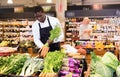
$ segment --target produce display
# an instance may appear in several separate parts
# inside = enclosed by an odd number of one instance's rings
[[[0,59],[0,76],[2,77],[6,77],[4,76],[8,77],[8,76],[12,77],[16,76],[15,77],[19,76],[22,77],[26,76],[27,77],[27,76],[34,77],[38,76],[36,77],[66,77],[64,76],[71,77],[81,77],[81,75],[83,67],[82,63],[80,59],[74,58],[73,57],[69,58],[69,56],[61,49],[60,51],[48,52],[48,53],[44,59],[42,58],[35,57],[31,57],[30,54],[26,53],[23,54],[19,53],[14,53],[10,55],[6,56],[1,56]],[[64,71],[69,73],[63,76]]]
[[[90,69],[91,67],[90,73],[90,77],[114,77],[114,73],[118,70],[116,69],[119,68],[120,63],[117,58],[114,54],[110,52],[106,52],[103,56],[104,57],[98,56],[93,52],[91,52],[91,59],[92,57],[91,62]]]
[[[26,61],[29,56],[28,54],[13,54],[13,55],[5,57],[0,57],[0,74],[8,74],[15,75],[19,75],[21,71],[23,66],[24,66],[24,62]]]
[[[76,47],[78,48],[83,47],[81,48],[92,49],[102,49],[111,48],[115,48],[115,45],[113,44],[114,42],[109,41],[111,42],[103,41],[76,41]],[[104,44],[107,43],[109,44]]]
[[[0,57],[0,75],[3,75],[10,76],[8,75],[13,76],[32,76],[32,75],[37,72],[41,73],[40,72],[43,68],[43,62],[44,60],[39,58],[33,57],[35,58],[30,57],[30,55],[28,54],[13,54],[10,56],[4,57]]]
[[[59,77],[81,77],[82,71],[82,66],[83,68],[81,61],[79,59],[69,58],[64,58],[63,61],[63,63],[59,73]]]
[[[25,61],[24,65],[20,74],[20,76],[31,76],[36,72],[41,72],[41,71],[43,68],[43,62],[44,60],[39,58],[33,57],[35,58],[30,58]]]
[[[52,77],[57,76],[57,74],[62,65],[62,61],[65,56],[66,55],[62,52],[58,51],[53,51],[55,52],[49,52],[45,58],[44,61],[44,67],[41,73],[40,73],[39,77]]]
[[[3,41],[0,43],[0,47],[8,46],[10,43],[10,41]]]
[[[35,46],[34,42],[30,40],[22,40],[21,42],[20,40],[19,47],[23,48],[26,47],[26,48],[33,47]]]

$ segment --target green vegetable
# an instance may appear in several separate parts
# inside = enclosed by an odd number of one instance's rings
[[[61,33],[61,29],[60,26],[56,25],[58,26],[54,26],[56,27],[50,31],[50,35],[49,39],[51,40],[55,40],[54,39],[59,37]]]
[[[66,55],[60,51],[55,51],[53,52],[49,52],[45,58],[44,63],[44,68],[42,72],[45,73],[49,73],[58,72],[62,64],[63,57]]]
[[[25,75],[25,71],[32,61],[32,59],[30,58],[26,60],[22,69],[22,70],[20,74],[21,76]]]
[[[120,77],[120,65],[119,65],[116,70],[117,77]]]
[[[100,61],[99,60],[96,64],[96,67],[95,72],[99,74],[103,77],[113,77],[114,70],[111,68],[110,68],[104,64]]]
[[[36,58],[29,58],[25,63],[22,69],[22,73],[21,71],[20,76],[29,76],[36,72],[41,71],[41,70],[43,67],[43,59],[38,58],[34,57]]]
[[[6,58],[8,57],[0,57],[0,67],[4,66],[6,62]]]
[[[91,72],[89,73],[93,74],[97,73],[95,71],[97,62],[100,61],[101,61],[101,56],[97,56],[94,52],[89,53],[91,54]]]
[[[101,60],[104,64],[114,69],[115,71],[117,67],[119,63],[119,62],[117,58],[114,54],[110,52],[106,52],[103,56]]]
[[[91,75],[89,76],[91,77],[102,77],[100,74],[96,73]]]
[[[57,24],[54,29],[53,28],[50,32],[50,35],[49,40],[52,41],[56,38],[58,38],[59,37],[61,33],[61,29],[59,25]],[[44,44],[47,46],[48,46],[48,43]]]
[[[89,77],[96,77],[94,76],[98,77],[100,76],[96,76],[96,73],[102,76],[103,77],[113,77],[113,73],[116,71],[114,69],[108,66],[102,62],[103,57],[98,56],[93,52],[91,52],[91,69],[90,74],[91,76]]]
[[[10,74],[19,75],[20,74],[20,70],[21,71],[25,61],[26,61],[29,55],[23,54],[14,54],[10,56],[7,56],[5,59],[5,61],[4,66],[3,64],[0,68],[0,74]]]

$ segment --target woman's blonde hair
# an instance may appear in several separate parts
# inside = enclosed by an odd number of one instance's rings
[[[85,23],[89,24],[90,20],[89,17],[84,17],[83,21],[83,25],[84,23],[87,24]]]

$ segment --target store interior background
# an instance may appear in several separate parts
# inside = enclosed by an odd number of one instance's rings
[[[106,9],[119,9],[120,3],[120,1],[118,0],[51,0],[51,2],[49,3],[47,3],[47,0],[12,0],[13,2],[12,4],[8,4],[7,1],[9,0],[0,0],[0,14],[10,13],[14,14],[15,16],[16,12],[15,14],[15,9],[16,9],[20,10],[17,12],[22,12],[21,15],[20,13],[21,17],[20,16],[18,17],[17,16],[17,15],[12,18],[16,18],[14,17],[19,18],[32,18],[31,17],[33,18],[33,14],[29,14],[32,13],[33,13],[32,7],[33,8],[34,6],[41,5],[46,6],[46,8],[50,8],[51,6],[55,8],[51,10],[48,11],[51,12],[49,11],[53,11],[55,12],[57,17],[59,18],[61,22],[64,22],[65,20],[65,11],[70,10],[89,10],[93,9],[97,10]],[[4,17],[4,15],[1,15],[0,16],[0,18],[3,19]],[[25,13],[27,12],[28,14],[29,12],[28,16],[29,17],[27,17]],[[4,18],[8,18],[7,17],[10,18],[9,16],[6,16],[7,14],[5,15],[6,17]],[[25,15],[23,17],[22,16],[22,15],[23,12]]]
[[[106,51],[115,51],[115,54],[120,61],[120,0],[50,0],[53,2],[47,2],[47,0],[10,0],[14,2],[12,3],[7,3],[8,0],[0,0],[0,47],[2,47],[7,46],[8,42],[6,43],[7,42],[2,43],[2,41],[10,41],[11,43],[9,46],[16,48],[20,46],[20,48],[18,48],[18,52],[25,53],[23,52],[28,52],[33,55],[31,56],[36,56],[37,53],[38,55],[38,49],[34,43],[33,45],[33,39],[31,27],[32,23],[35,21],[34,16],[34,6],[38,6],[39,5],[43,6],[43,7],[47,14],[53,16],[57,17],[60,21],[65,34],[65,38],[62,40],[67,44],[71,44],[69,45],[75,46],[76,39],[78,41],[79,41],[78,32],[78,24],[80,27],[80,23],[85,16],[86,18],[86,16],[96,21],[100,22],[102,23],[98,23],[100,29],[96,29],[96,26],[97,24],[92,23],[93,27],[93,32],[94,30],[96,34],[93,36],[97,37],[98,44],[99,45],[93,48],[86,45],[84,48],[87,50],[88,49],[87,53],[86,58],[87,63],[89,64],[91,60],[90,51],[93,51],[93,49],[97,49],[94,52],[98,54],[96,55],[103,56],[103,53],[104,55]],[[108,22],[103,20],[105,18],[113,18],[113,20],[114,22],[109,23]],[[107,42],[108,44],[108,49],[103,47],[103,42],[105,42],[107,46]],[[95,43],[96,39],[92,39],[93,40],[89,42],[92,44]],[[115,22],[116,21],[117,16],[119,22]],[[25,43],[28,41],[29,41],[27,44]],[[104,36],[104,34],[106,35],[108,36]],[[29,46],[29,42],[31,43]],[[101,41],[102,38],[102,43]],[[114,43],[115,45],[112,44]],[[100,51],[102,52],[97,52]],[[114,18],[115,16],[115,20]],[[106,25],[107,22],[107,26]],[[32,39],[32,43],[31,41]]]
[[[51,2],[47,2],[47,0],[11,0],[14,2],[12,3],[7,3],[8,0],[0,0],[0,20],[6,21],[10,21],[14,19],[15,20],[25,20],[32,21],[30,20],[34,21],[34,6],[40,5],[44,7],[46,11],[47,14],[57,17],[60,21],[62,25],[64,32],[66,33],[65,29],[66,25],[65,26],[66,18],[71,18],[82,17],[82,18],[86,16],[94,16],[92,17],[97,16],[120,16],[120,0],[51,0]],[[31,26],[31,23],[30,24]],[[66,38],[65,39],[66,41]]]

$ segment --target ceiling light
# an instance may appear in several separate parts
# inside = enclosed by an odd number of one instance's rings
[[[12,4],[14,2],[12,0],[8,0],[7,2],[8,4]]]
[[[96,10],[101,10],[102,9],[102,5],[100,4],[93,4],[93,9]]]
[[[47,0],[47,3],[52,3],[52,0]]]

